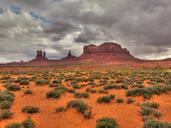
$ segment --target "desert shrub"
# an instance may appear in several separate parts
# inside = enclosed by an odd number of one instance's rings
[[[88,106],[84,101],[80,100],[71,100],[73,101],[69,101],[67,104],[67,108],[76,108],[77,111],[83,114],[84,114],[84,111],[85,113],[88,109]]]
[[[6,125],[5,128],[35,128],[35,124],[33,120],[30,118],[28,118],[21,123],[11,123]]]
[[[92,114],[92,112],[90,110],[86,110],[83,115],[84,115],[84,118],[89,119],[91,118]]]
[[[129,96],[136,96],[141,95],[145,97],[143,98],[150,98],[153,94],[157,94],[158,95],[162,93],[164,93],[171,90],[171,86],[170,85],[166,85],[164,86],[152,86],[144,88],[138,88],[132,89],[127,91],[126,95]]]
[[[5,100],[0,103],[0,108],[3,109],[9,109],[11,107],[12,103],[13,102]]]
[[[22,80],[18,83],[21,85],[29,85],[29,81],[27,80]]]
[[[96,122],[96,128],[118,128],[118,124],[115,119],[106,117],[104,118],[98,119]]]
[[[56,108],[55,111],[57,112],[61,112],[66,111],[66,108],[62,106],[60,106]]]
[[[94,89],[90,89],[89,92],[92,93],[96,93],[98,91]]]
[[[123,89],[126,89],[127,91],[128,87],[127,85],[121,85],[119,86]]]
[[[0,79],[1,80],[7,80],[11,79],[11,76],[7,76],[9,75],[5,76],[2,76]]]
[[[7,124],[4,128],[22,128],[22,125],[19,123],[9,123],[11,124]]]
[[[62,93],[67,92],[69,89],[63,86],[58,86],[60,87],[56,87],[54,90],[59,92]]]
[[[154,111],[154,115],[155,117],[160,118],[162,116],[161,112],[157,111]]]
[[[50,91],[46,93],[47,98],[59,98],[61,94],[62,93],[60,93],[57,91]]]
[[[73,93],[75,93],[77,91],[73,89],[69,89],[68,92]]]
[[[46,97],[49,98],[59,98],[60,97],[62,93],[64,93],[68,91],[68,88],[64,87],[65,86],[62,86],[58,87],[53,90],[46,93]]]
[[[98,98],[97,101],[99,103],[106,103],[111,102],[111,100],[115,98],[115,95],[106,95],[108,96],[103,96]]]
[[[155,120],[149,120],[145,121],[143,128],[170,128],[171,127],[171,123],[163,122]]]
[[[74,95],[76,98],[88,98],[89,96],[89,94],[85,92],[81,93],[77,92],[75,92]]]
[[[0,104],[1,108],[8,109],[6,108],[10,108],[14,100],[14,96],[10,91],[6,90],[2,91],[0,91]]]
[[[107,85],[102,88],[105,90],[109,90],[114,88],[118,88],[117,87],[116,85]]]
[[[9,110],[2,110],[0,114],[0,120],[9,118],[14,114]]]
[[[71,86],[75,89],[80,89],[82,87],[78,84],[74,84]]]
[[[140,112],[144,119],[144,115],[146,118],[150,117],[154,117],[152,116],[159,118],[161,115],[161,113],[155,109],[159,108],[159,104],[158,103],[150,102],[145,102],[141,104],[141,111]]]
[[[77,92],[75,92],[74,95],[76,98],[81,98],[81,93]]]
[[[54,80],[50,83],[49,87],[56,87],[61,86],[61,82],[62,84],[61,80]]]
[[[100,89],[99,88],[98,93],[106,93],[104,94],[108,93],[105,89]]]
[[[131,103],[135,102],[135,100],[131,98],[128,98],[127,100],[127,104],[131,104]]]
[[[159,108],[160,105],[158,103],[152,102],[145,102],[141,104],[143,105],[141,106],[144,106],[156,109]]]
[[[21,123],[21,124],[23,127],[24,128],[35,128],[35,124],[33,120],[29,117],[30,118],[28,118]]]
[[[28,89],[24,91],[24,95],[25,94],[29,95],[33,93],[33,91],[29,89]]]
[[[25,77],[18,77],[16,81],[15,82],[20,84],[21,85],[29,85],[29,78]]]
[[[154,111],[152,108],[144,106],[143,107],[142,105],[141,110],[140,112],[142,116],[150,116]]]
[[[7,88],[7,90],[12,91],[17,91],[21,89],[19,86],[15,85],[9,85]]]
[[[85,92],[83,92],[82,94],[81,92],[81,97],[85,98],[89,98],[89,94]]]
[[[123,103],[125,101],[121,98],[117,98],[116,101],[118,103]]]
[[[137,89],[132,89],[127,91],[126,94],[128,96],[136,96],[141,95],[145,98],[150,98],[151,96],[151,92],[146,88],[135,88]]]
[[[39,79],[41,80],[36,80],[35,83],[36,85],[41,86],[48,84],[49,84],[49,81],[46,79]]]
[[[25,106],[22,108],[22,112],[27,113],[38,113],[39,112],[39,108],[34,106]]]

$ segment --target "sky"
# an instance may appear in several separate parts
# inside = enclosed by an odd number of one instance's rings
[[[35,55],[37,49],[46,50],[48,58],[54,59],[58,59],[67,55],[67,54],[70,49],[75,56],[80,56],[84,45],[93,44],[91,43],[98,45],[104,42],[112,41],[121,44],[121,46],[128,49],[132,55],[142,59],[156,59],[171,58],[171,0],[0,0],[0,63],[24,60],[25,61],[32,59]]]

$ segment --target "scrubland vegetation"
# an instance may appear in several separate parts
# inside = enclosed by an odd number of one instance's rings
[[[38,113],[40,117],[42,113],[50,113],[54,116],[52,122],[61,118],[63,114],[65,116],[69,113],[73,113],[73,111],[80,115],[80,120],[83,120],[91,122],[94,128],[124,128],[122,124],[124,122],[121,117],[126,118],[125,116],[129,117],[129,115],[120,115],[119,109],[130,108],[130,114],[136,115],[140,117],[139,122],[136,127],[151,128],[170,128],[171,124],[166,120],[171,120],[171,116],[164,117],[166,113],[164,110],[165,105],[168,105],[171,109],[171,103],[165,103],[166,101],[161,101],[160,97],[167,96],[171,96],[171,73],[169,68],[148,68],[143,67],[135,69],[121,68],[114,68],[99,70],[62,70],[20,71],[4,71],[0,72],[0,124],[5,128],[32,128],[36,127],[37,118],[36,116]],[[28,115],[35,118],[35,122],[29,117],[25,121],[23,117],[19,122],[14,122],[13,119],[17,118],[20,111],[26,119]],[[20,101],[18,100],[24,101],[26,98],[27,100],[23,105],[22,101],[19,106]],[[20,109],[16,111],[15,105],[20,107]],[[77,118],[71,115],[70,122],[72,122],[72,118]],[[131,113],[135,108],[137,113]],[[50,111],[47,107],[52,106]],[[42,100],[40,105],[38,100]],[[8,124],[4,121],[11,122]],[[168,111],[167,115],[171,115]],[[133,118],[131,122],[135,122]],[[164,102],[164,105],[159,104]],[[39,127],[43,125],[38,124]],[[67,124],[67,119],[65,121]]]

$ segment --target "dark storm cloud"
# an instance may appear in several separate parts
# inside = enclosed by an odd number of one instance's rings
[[[36,35],[34,39],[40,43],[43,42],[42,47],[49,47],[49,54],[54,57],[57,53],[61,56],[67,52],[69,47],[75,51],[77,47],[79,52],[76,52],[77,55],[80,54],[81,48],[84,44],[97,42],[101,43],[104,41],[115,41],[119,43],[124,47],[126,47],[135,55],[142,58],[148,58],[152,59],[165,57],[171,57],[171,16],[171,0],[104,0],[4,0],[0,0],[1,3],[0,6],[7,7],[13,5],[18,6],[28,11],[37,12],[47,18],[48,24],[44,23],[42,27],[42,21],[35,25],[42,28],[42,30],[40,33],[39,29],[34,30],[30,25],[28,31],[29,33],[30,31]],[[0,39],[5,41],[5,37],[11,28],[9,27],[11,23],[5,21],[0,23],[0,28],[5,30],[0,32]],[[32,19],[28,21],[33,22]],[[29,35],[28,38],[33,35]],[[21,38],[23,37],[19,37],[18,40]],[[12,35],[12,37],[16,34]]]

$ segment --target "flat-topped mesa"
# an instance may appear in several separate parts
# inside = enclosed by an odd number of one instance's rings
[[[103,57],[106,61],[106,59],[115,60],[124,60],[137,59],[131,55],[129,51],[125,48],[122,48],[119,44],[111,42],[106,42],[101,45],[97,46],[93,44],[89,45],[84,47],[83,52],[83,53],[80,57],[80,58],[85,59],[85,58],[88,59],[88,58],[93,59],[91,58],[96,59],[103,59]]]
[[[94,45],[92,44],[84,47],[84,49],[83,54],[87,54],[98,53],[121,53],[130,54],[128,50],[125,48],[126,49],[121,48],[121,46],[119,44],[110,42],[105,42],[105,43],[99,46]]]
[[[78,58],[76,57],[73,55],[72,55],[71,51],[69,51],[67,56],[61,59],[62,60],[76,60]]]

